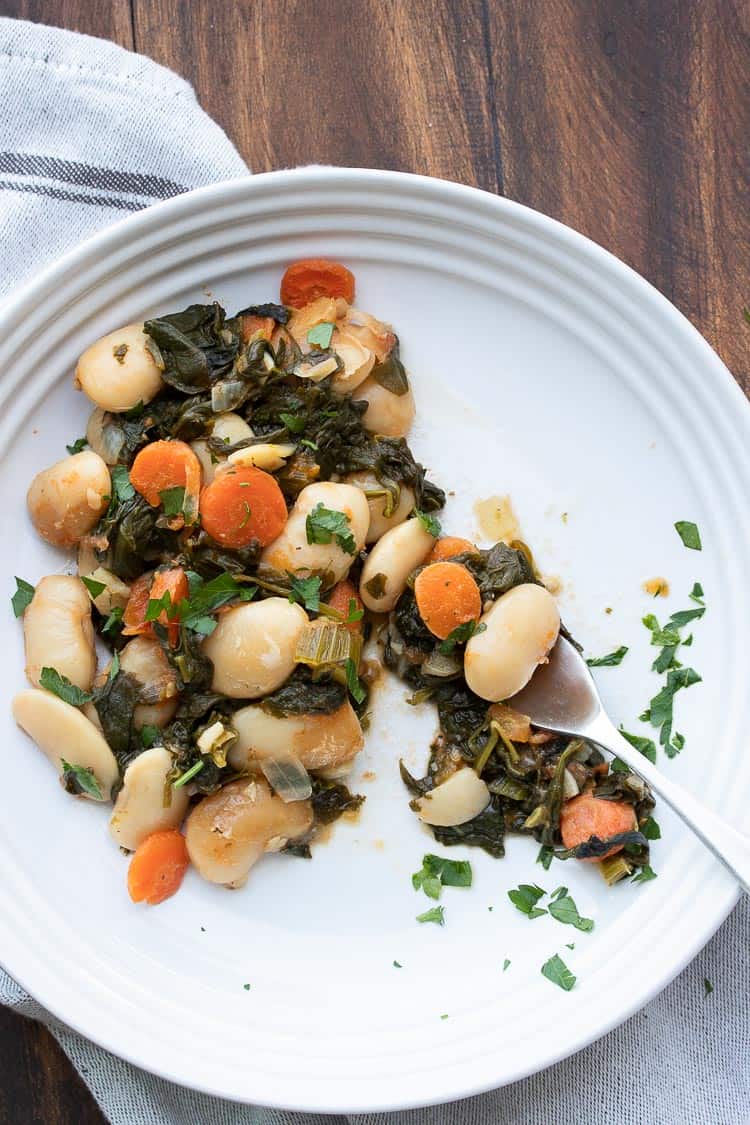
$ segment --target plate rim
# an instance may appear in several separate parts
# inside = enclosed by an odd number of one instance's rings
[[[213,201],[219,206],[247,196],[251,205],[253,192],[270,186],[319,188],[334,184],[359,192],[371,186],[431,193],[461,204],[476,202],[477,195],[489,206],[512,216],[551,236],[555,241],[578,249],[598,267],[629,281],[672,322],[674,329],[699,350],[702,363],[713,368],[714,390],[747,414],[749,402],[725,365],[689,320],[660,292],[632,268],[597,243],[564,224],[529,207],[477,188],[447,180],[401,172],[353,168],[315,166],[264,173],[206,185],[128,216],[91,236],[45,267],[39,274],[8,294],[0,307],[0,330],[4,332],[14,326],[14,318],[80,266],[96,260],[137,232],[145,235],[162,221],[191,216],[191,211],[204,216],[206,201]],[[629,1005],[621,1006],[617,1014],[577,1040],[574,1046],[546,1058],[540,1067],[535,1061],[500,1080],[505,1086],[571,1056],[622,1023],[668,985],[716,932],[738,899],[739,890],[726,883],[723,893],[718,887],[716,908],[706,926],[693,933],[685,954],[660,973],[660,981]],[[100,1036],[85,1023],[70,1018],[56,1001],[46,1002],[43,990],[29,988],[24,968],[6,966],[10,975],[61,1021],[99,1045],[131,1063],[168,1080],[239,1103],[253,1103],[252,1093],[228,1093],[192,1075],[179,1074],[110,1042],[108,1036]],[[397,1100],[344,1106],[330,1101],[317,1103],[314,1111],[337,1113],[397,1110],[457,1100],[497,1088],[497,1082],[480,1081],[446,1097],[402,1096]],[[309,1110],[310,1102],[275,1100],[262,1103],[289,1110]]]

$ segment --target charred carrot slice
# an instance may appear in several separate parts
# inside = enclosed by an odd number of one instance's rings
[[[199,460],[189,445],[180,441],[161,440],[148,444],[137,454],[130,471],[130,479],[133,486],[154,508],[162,504],[162,493],[174,488],[183,488],[185,495],[183,506],[186,524],[193,522],[197,513],[201,479],[201,469]]]
[[[475,545],[468,540],[460,537],[450,536],[446,536],[437,540],[428,559],[429,563],[447,560],[461,554],[470,553],[474,554],[478,553]]]
[[[442,639],[447,638],[454,629],[472,620],[478,620],[481,613],[481,597],[478,585],[468,570],[462,565],[447,561],[442,561],[426,566],[417,577],[414,589],[418,609],[423,621],[434,635]]]
[[[582,794],[565,802],[562,807],[560,821],[561,834],[565,848],[571,849],[595,836],[603,841],[621,833],[634,830],[637,826],[633,807],[626,802],[605,800],[589,794]],[[617,845],[609,849],[602,857],[590,857],[582,862],[597,862],[621,850],[623,845]]]
[[[179,603],[189,595],[189,584],[184,570],[180,567],[161,570],[141,576],[131,587],[131,593],[123,615],[124,628],[122,632],[126,635],[135,635],[153,632],[153,622],[146,619],[149,602],[162,600],[165,594],[169,594],[169,605],[161,610],[156,620],[169,629],[169,640],[172,645],[177,644],[179,628],[176,619],[178,612]]]
[[[228,469],[217,476],[212,483],[203,489],[200,500],[200,511],[203,527],[210,537],[227,547],[240,548],[257,539],[263,547],[272,542],[282,531],[287,519],[287,508],[281,489],[272,475],[254,467]]]
[[[362,627],[362,619],[346,622],[352,608],[358,614],[363,608],[363,604],[354,585],[349,580],[342,580],[332,590],[326,599],[327,604],[341,614],[348,629],[355,632],[360,631]]]
[[[305,259],[294,263],[288,267],[283,276],[280,289],[281,302],[296,308],[300,308],[320,297],[341,297],[350,303],[354,300],[355,286],[354,275],[342,264],[321,259]]]
[[[128,872],[128,891],[133,902],[145,902],[152,905],[158,904],[176,893],[180,886],[189,863],[187,848],[183,837],[178,830],[166,830],[152,833],[139,845],[131,860]]]

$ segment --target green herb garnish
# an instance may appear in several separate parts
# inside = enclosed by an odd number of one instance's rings
[[[43,667],[39,679],[39,685],[73,706],[80,707],[94,699],[92,693],[83,690],[74,684],[66,677],[51,667]]]
[[[400,969],[403,967],[401,963],[394,959],[392,963],[394,967]]]
[[[589,658],[585,661],[589,667],[610,667],[620,665],[628,650],[628,646],[621,646],[616,650],[598,658]]]
[[[110,468],[110,473],[115,497],[121,502],[132,499],[135,495],[135,490],[131,484],[127,468],[121,465],[115,465]]]
[[[142,727],[140,731],[141,741],[145,749],[149,749],[162,738],[162,734],[160,728],[153,725],[147,724]]]
[[[698,527],[694,522],[688,521],[678,521],[674,525],[685,547],[691,549],[701,551],[702,547],[701,539]]]
[[[122,622],[124,614],[123,608],[119,607],[114,607],[104,623],[101,627],[101,631],[102,635],[112,637],[116,636],[119,632],[122,626]]]
[[[621,726],[619,729],[623,737],[646,758],[654,764],[656,761],[656,747],[652,739],[633,734],[625,730]]]
[[[279,418],[282,423],[290,432],[295,434],[303,432],[305,428],[306,422],[305,418],[289,413],[280,413]]]
[[[16,586],[16,590],[11,599],[12,607],[16,618],[21,617],[33,598],[35,591],[35,587],[26,581],[15,576]]]
[[[563,894],[559,894],[550,902],[548,907],[550,915],[563,924],[572,925],[583,932],[590,932],[594,927],[593,919],[582,917],[579,913],[574,901],[567,892]]]
[[[184,516],[185,491],[184,487],[177,486],[165,490],[159,493],[165,517],[172,518],[182,515]]]
[[[645,864],[633,877],[631,881],[634,883],[645,882],[650,881],[658,877],[657,875],[650,866],[651,865]]]
[[[457,644],[466,643],[472,637],[482,633],[487,629],[486,624],[473,620],[469,620],[453,629],[449,635],[438,646],[438,651],[443,655],[448,655],[452,653]]]
[[[92,768],[68,763],[65,759],[60,759],[63,772],[63,783],[68,791],[74,793],[83,793],[97,800],[102,800],[103,796],[100,786],[95,776]]]
[[[651,840],[661,839],[661,834],[659,825],[653,817],[649,816],[647,820],[641,825],[639,829],[646,839]]]
[[[550,847],[543,845],[540,850],[536,858],[536,862],[541,864],[545,870],[549,870],[552,860],[554,857],[554,850]]]
[[[145,622],[157,621],[163,611],[170,618],[173,608],[172,598],[169,590],[166,590],[160,597],[156,599],[149,598],[144,617]]]
[[[88,591],[92,599],[95,600],[99,595],[105,591],[107,584],[86,576],[81,576],[81,580]]]
[[[210,616],[219,608],[234,600],[245,602],[254,599],[258,587],[238,582],[232,574],[224,573],[206,583],[195,572],[188,572],[188,579],[190,590],[188,598],[181,601],[178,607],[181,625],[207,636],[216,624]]]
[[[288,596],[289,602],[302,604],[310,612],[319,612],[320,606],[320,600],[321,578],[317,576],[311,576],[307,578],[299,578],[288,572],[291,583],[291,590]]]
[[[421,923],[435,923],[441,926],[444,926],[444,908],[441,906],[436,906],[417,916],[416,920]]]
[[[344,620],[344,624],[352,624],[361,620],[364,615],[364,610],[360,608],[356,599],[350,597],[347,616]]]
[[[520,912],[532,919],[539,917],[547,913],[545,909],[540,908],[535,904],[547,893],[536,885],[520,884],[518,888],[508,891],[508,897]]]
[[[660,743],[669,757],[674,757],[682,748],[685,740],[680,737],[676,743],[671,740],[673,719],[673,708],[674,698],[677,692],[701,682],[701,676],[691,667],[679,667],[668,672],[667,683],[650,702],[648,713],[651,724],[660,729]]]
[[[307,340],[309,344],[316,346],[324,350],[329,348],[331,341],[333,332],[335,328],[335,324],[330,322],[321,322],[308,330],[307,335]]]
[[[201,758],[197,761],[186,771],[173,782],[173,788],[179,788],[183,786],[199,773],[201,772],[205,765],[205,760]]]
[[[545,962],[541,969],[542,975],[565,991],[570,991],[574,986],[576,982],[576,978],[557,954],[556,954]]]
[[[308,544],[328,544],[335,540],[339,547],[350,555],[356,555],[356,543],[349,527],[349,518],[343,512],[327,509],[322,503],[318,503],[315,509],[307,515],[306,524],[306,535]]]
[[[419,520],[423,527],[432,537],[436,539],[440,536],[442,528],[439,520],[434,516],[416,508],[414,508],[414,514]]]
[[[432,854],[425,854],[421,870],[412,875],[412,884],[415,890],[422,889],[427,896],[439,900],[443,886],[468,887],[472,885],[472,871],[471,864],[467,861],[455,861]]]
[[[348,691],[357,704],[362,703],[366,697],[366,691],[359,678],[356,664],[350,656],[345,662],[346,682]]]
[[[505,972],[511,964],[510,960],[506,958],[503,963],[503,967],[502,971]]]
[[[66,445],[66,449],[70,455],[75,455],[81,452],[88,444],[86,436],[77,438],[72,444]]]

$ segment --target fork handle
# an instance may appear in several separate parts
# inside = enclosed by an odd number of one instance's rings
[[[586,733],[586,737],[591,739],[604,749],[616,755],[649,784],[652,790],[671,807],[733,875],[746,893],[750,894],[750,839],[738,831],[681,786],[667,777],[627,741],[602,711]]]

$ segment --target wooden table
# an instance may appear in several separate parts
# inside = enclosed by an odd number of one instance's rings
[[[194,84],[203,107],[223,126],[255,172],[310,162],[407,170],[457,180],[508,196],[557,218],[605,246],[652,282],[692,320],[750,392],[750,325],[743,323],[742,305],[750,305],[750,216],[747,157],[750,140],[750,2],[738,0],[300,0],[0,0],[0,13],[59,25],[111,39],[173,68]],[[0,1010],[0,1121],[21,1125],[91,1125],[104,1119],[70,1064],[47,1031]]]

